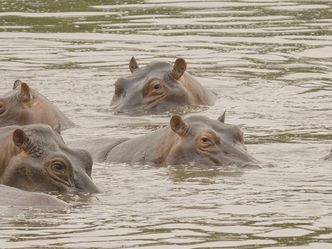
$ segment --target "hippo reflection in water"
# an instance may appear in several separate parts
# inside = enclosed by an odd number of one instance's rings
[[[0,127],[12,125],[22,125],[38,123],[42,123],[50,125],[52,127],[58,127],[62,129],[70,128],[74,126],[73,122],[68,119],[59,109],[42,95],[36,91],[32,89],[25,83],[17,79],[14,84],[12,91],[7,94],[3,97],[0,97]]]
[[[115,90],[111,105],[116,112],[128,112],[132,114],[136,113],[145,112],[155,113],[175,110],[180,107],[189,106],[212,105],[216,98],[215,94],[204,87],[186,71],[186,64],[185,60],[180,58],[176,60],[173,66],[166,62],[156,62],[148,64],[146,67],[140,69],[134,57],[133,56],[128,66],[132,74],[125,78],[119,78],[115,84]]]
[[[57,191],[70,192],[81,191],[94,193],[99,191],[91,179],[92,161],[91,155],[86,150],[73,150],[67,147],[60,135],[53,130],[50,126],[42,124],[35,124],[23,126],[9,126],[0,128],[0,184],[10,186],[29,191]]]
[[[216,165],[221,166],[232,164],[240,166],[258,166],[258,161],[249,154],[244,144],[243,133],[238,126],[224,123],[225,113],[216,121],[200,115],[191,116],[184,119],[177,115],[172,116],[170,122],[170,126],[165,127],[146,135],[131,139],[123,139],[115,140],[109,139],[97,140],[91,149],[87,148],[97,160],[102,161],[133,164],[133,163],[148,164],[160,166],[184,164],[208,166]],[[100,149],[98,144],[102,144]]]

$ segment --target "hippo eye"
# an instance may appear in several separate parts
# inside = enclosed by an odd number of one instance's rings
[[[215,142],[214,142],[209,138],[205,136],[202,136],[200,139],[200,143],[201,147],[206,148],[212,146],[216,145],[215,144]]]
[[[154,90],[160,90],[162,88],[160,84],[155,84],[153,87]]]
[[[153,84],[151,88],[153,92],[158,94],[162,93],[162,89],[163,89],[162,85],[158,82],[157,82]]]
[[[47,172],[52,179],[65,185],[70,186],[72,185],[71,178],[72,180],[72,168],[69,160],[60,156],[58,156],[52,160],[47,162],[47,166],[46,168]]]
[[[163,86],[160,81],[161,80],[155,80],[151,82],[149,88],[153,91],[151,92],[158,93],[156,94],[162,93],[163,87]]]
[[[158,79],[155,79],[150,81],[144,86],[143,91],[143,96],[146,97],[153,97],[162,95],[164,92],[164,87],[162,81]]]
[[[54,172],[54,173],[59,174],[64,174],[66,171],[66,166],[64,165],[65,164],[59,161],[55,161],[57,162],[52,163],[51,168]]]

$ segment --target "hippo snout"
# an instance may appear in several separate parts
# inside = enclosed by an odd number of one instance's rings
[[[90,179],[88,181],[87,179],[82,181],[82,180],[75,181],[75,186],[77,191],[90,193],[92,194],[96,193],[100,193],[101,192],[99,188],[95,185],[91,178],[87,177],[85,177]]]

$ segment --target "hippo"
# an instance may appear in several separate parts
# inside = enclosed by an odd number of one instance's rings
[[[238,126],[224,123],[225,119],[225,113],[216,120],[200,115],[190,116],[184,119],[178,115],[173,115],[170,120],[170,125],[159,129],[149,134],[130,139],[126,138],[116,140],[103,138],[97,142],[90,143],[91,148],[85,147],[86,149],[90,150],[94,158],[98,161],[133,164],[147,164],[155,166],[164,166],[185,164],[203,166],[217,166],[236,165],[241,167],[250,166],[259,166],[257,160],[248,153],[244,143],[243,133]]]
[[[177,110],[186,107],[192,107],[206,105],[213,105],[216,99],[216,95],[212,92],[204,87],[186,71],[187,64],[185,60],[181,58],[176,59],[174,66],[167,62],[153,62],[142,68],[138,66],[135,57],[132,57],[129,63],[129,68],[132,74],[127,77],[118,79],[115,83],[115,89],[111,104],[116,113],[127,113],[131,114],[152,113],[150,114]]]
[[[30,192],[26,191],[0,184],[0,200],[1,198],[0,206],[14,207],[27,208],[29,207],[41,209],[53,209],[51,210],[60,209],[65,209],[69,207],[67,203],[52,196],[48,194],[42,193]]]
[[[70,120],[53,104],[45,97],[36,91],[29,87],[29,85],[19,80],[16,80],[13,86],[13,90],[8,93],[3,97],[0,97],[0,127],[3,127],[11,125],[24,125],[38,123],[48,124],[52,127],[57,127],[62,130],[73,127],[74,123]]]
[[[23,126],[9,126],[0,128],[0,184],[18,188],[24,190],[34,192],[41,191],[77,192],[79,191],[93,193],[99,192],[98,188],[93,182],[91,178],[92,165],[93,163],[90,153],[84,150],[78,150],[70,149],[64,142],[61,136],[49,126],[44,124],[32,124]]]

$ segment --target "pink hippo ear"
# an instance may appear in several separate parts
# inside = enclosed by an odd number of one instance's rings
[[[13,90],[17,88],[19,85],[20,87],[23,82],[20,80],[16,80],[13,85]]]
[[[132,73],[137,69],[139,68],[139,67],[136,60],[134,56],[133,56],[130,61],[129,64],[129,68]]]
[[[170,123],[171,129],[180,136],[183,137],[187,132],[189,128],[188,126],[179,115],[173,115],[171,118]]]
[[[175,62],[172,70],[170,74],[170,76],[176,80],[179,80],[182,76],[186,70],[187,65],[185,60],[181,58],[177,58]]]
[[[20,92],[21,101],[26,103],[31,101],[32,99],[30,92],[30,88],[29,87],[26,83],[22,82],[21,85],[21,94]]]
[[[16,146],[24,150],[25,150],[30,142],[29,138],[24,131],[20,129],[16,129],[13,134],[13,141]]]
[[[223,113],[217,120],[223,123],[225,122],[225,118],[226,112],[225,110]]]

